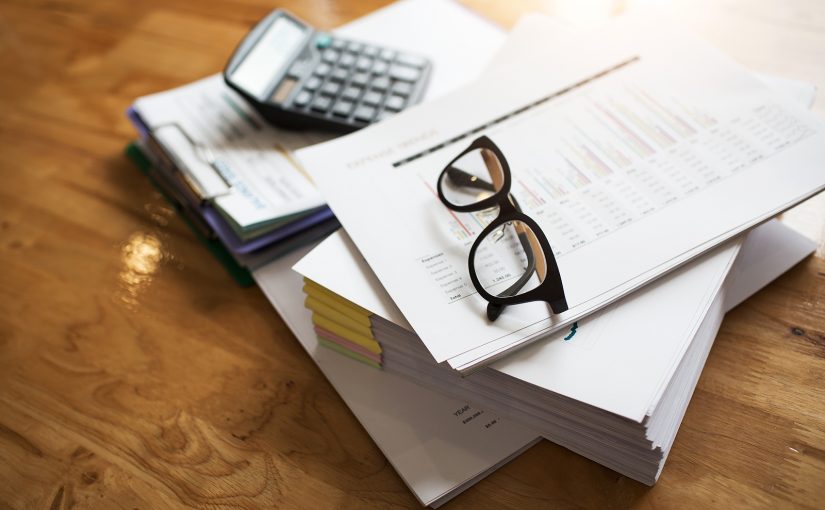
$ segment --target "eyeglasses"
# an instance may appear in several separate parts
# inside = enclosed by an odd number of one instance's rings
[[[439,176],[437,186],[438,197],[446,207],[457,212],[470,213],[499,213],[476,238],[469,252],[469,274],[475,289],[488,302],[487,315],[489,320],[495,321],[506,306],[536,301],[546,301],[555,315],[568,310],[565,293],[555,257],[549,242],[537,223],[523,212],[514,196],[510,193],[512,180],[509,166],[501,150],[487,136],[481,136],[445,166]]]

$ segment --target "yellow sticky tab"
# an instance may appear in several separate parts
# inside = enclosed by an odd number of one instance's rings
[[[345,327],[369,338],[374,338],[371,328],[369,324],[365,325],[335,309],[330,307],[311,296],[308,296],[305,301],[305,307],[312,311],[329,319]]]
[[[373,339],[351,330],[317,313],[312,313],[312,320],[315,325],[343,338],[367,349],[377,354],[382,352],[381,348],[379,343]]]
[[[367,327],[371,326],[370,318],[371,314],[364,314],[355,308],[344,305],[337,299],[327,294],[319,292],[315,289],[305,289],[306,295],[316,300],[322,304],[345,315],[360,324]]]
[[[372,315],[372,312],[335,293],[328,289],[304,277],[304,282],[305,284],[303,289],[305,293],[318,297],[320,295],[324,295],[329,299],[341,305],[351,309],[357,314],[368,317]]]

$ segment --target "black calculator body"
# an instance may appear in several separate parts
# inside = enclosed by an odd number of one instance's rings
[[[225,82],[242,96],[268,120],[275,125],[296,128],[315,128],[352,131],[381,120],[422,100],[433,66],[428,58],[367,43],[341,38],[316,30],[280,8],[273,12],[257,24],[236,49],[224,71]]]

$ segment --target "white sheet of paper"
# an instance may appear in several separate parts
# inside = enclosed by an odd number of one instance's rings
[[[774,215],[825,186],[825,173],[818,168],[825,155],[825,130],[816,118],[774,93],[725,56],[671,27],[637,26],[625,20],[601,29],[598,37],[577,37],[564,44],[545,44],[545,31],[532,32],[529,49],[496,70],[497,80],[481,80],[441,100],[418,106],[377,126],[297,152],[327,200],[388,291],[436,359],[465,372],[512,349],[562,329],[750,227]],[[485,301],[473,291],[465,265],[471,241],[488,219],[482,214],[453,214],[434,197],[435,180],[443,165],[470,142],[478,125],[507,153],[514,179],[513,191],[527,213],[541,224],[555,250],[572,310],[552,317],[543,303],[515,306],[491,325],[484,317]],[[561,95],[500,123],[488,124],[550,94]],[[453,282],[445,288],[434,273],[455,272]]]

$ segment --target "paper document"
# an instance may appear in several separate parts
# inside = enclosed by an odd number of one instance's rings
[[[182,87],[138,99],[134,106],[141,119],[183,173],[192,187],[202,199],[212,202],[239,233],[264,227],[272,228],[306,212],[323,206],[324,202],[308,177],[292,158],[287,149],[308,145],[332,137],[312,132],[288,132],[272,128],[238,95],[225,85],[220,75],[215,75]]]
[[[461,371],[473,369],[521,345],[559,330],[824,188],[825,130],[815,117],[772,91],[730,59],[674,28],[617,21],[593,35],[551,36],[539,20],[516,28],[530,45],[495,69],[496,79],[483,79],[442,99],[409,110],[377,126],[303,150],[297,154],[386,289],[435,358]],[[511,306],[492,324],[485,317],[486,303],[471,285],[467,267],[468,250],[481,229],[496,216],[488,211],[458,214],[444,207],[435,195],[436,178],[446,164],[480,134],[490,136],[506,155],[513,177],[512,192],[527,215],[536,220],[551,242],[571,310],[553,317],[544,303]],[[499,286],[504,289],[513,278],[503,267]]]

